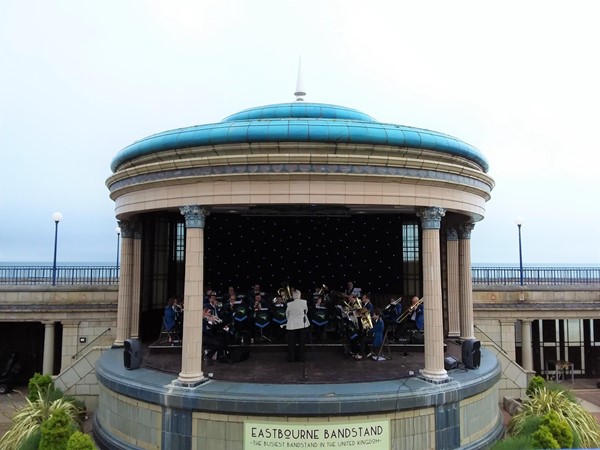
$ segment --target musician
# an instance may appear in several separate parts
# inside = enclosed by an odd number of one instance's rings
[[[222,306],[217,300],[217,296],[215,291],[210,291],[209,294],[208,301],[204,306],[209,308],[212,316],[219,317],[217,318],[222,318],[221,316],[223,315]]]
[[[402,295],[398,299],[392,297],[388,305],[383,309],[382,317],[384,324],[387,329],[391,330],[392,334],[392,340],[397,339],[398,335],[397,337],[399,327],[397,321],[402,315]]]
[[[164,309],[163,321],[164,323],[165,331],[167,331],[169,337],[168,340],[170,344],[172,344],[177,331],[177,313],[175,307],[177,301],[176,297],[172,296],[173,297],[169,297],[167,304]]]
[[[217,317],[211,314],[211,308],[208,306],[204,306],[203,311],[203,326],[202,343],[205,349],[207,359],[210,363],[213,359],[222,358],[224,354],[227,344],[226,336],[222,333],[228,331],[228,327],[223,325],[222,321]]]
[[[253,306],[253,310],[255,311],[259,311],[263,309],[268,309],[268,304],[266,300],[260,292],[256,292],[254,293]]]
[[[286,310],[287,306],[286,302],[281,295],[277,293],[276,297],[273,298],[271,307],[270,307],[272,318],[273,324],[271,330],[273,338],[279,341],[283,341],[285,332],[285,325],[287,321],[286,316]]]
[[[364,293],[362,297],[362,304],[364,308],[366,308],[371,316],[373,315],[374,307],[372,303],[371,302],[369,294]]]
[[[293,290],[292,299],[287,304],[286,314],[287,322],[286,329],[287,327],[288,352],[287,359],[288,362],[300,361],[304,361],[304,356],[306,336],[306,329],[310,326],[307,314],[308,312],[307,301],[301,298],[301,292],[297,290]]]
[[[256,299],[256,295],[260,295],[262,299],[265,299],[265,292],[262,291],[259,283],[255,283],[253,287],[250,290],[247,295],[247,301],[250,303],[254,303],[255,299]]]
[[[415,328],[421,333],[424,329],[424,311],[423,302],[419,303],[419,299],[417,296],[413,296],[411,300],[411,304],[410,309],[412,312],[410,318],[411,322],[413,323]]]
[[[237,296],[234,293],[228,297],[228,300],[222,310],[222,318],[225,322],[231,326],[233,326],[233,315],[236,308],[239,303],[237,300]]]
[[[355,298],[360,298],[361,294],[361,289],[359,288],[354,287],[354,283],[352,281],[348,281],[345,289],[344,294],[346,297],[351,296]]]
[[[369,332],[365,340],[371,347],[371,352],[366,356],[368,357],[377,358],[380,348],[383,343],[384,335],[384,330],[385,326],[379,309],[374,309],[372,314],[373,328]],[[363,353],[365,350],[363,346]]]
[[[236,297],[237,299],[237,295],[233,286],[229,286],[228,289],[227,293],[223,295],[222,301],[225,303],[226,302],[228,302],[232,295]]]

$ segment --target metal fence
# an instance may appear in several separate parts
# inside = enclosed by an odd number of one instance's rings
[[[518,267],[507,267],[492,266],[488,267],[472,267],[472,274],[473,285],[520,285],[522,275],[523,285],[585,285],[600,284],[600,267],[531,267],[523,268],[522,273]],[[119,281],[119,268],[115,266],[57,266],[55,274],[52,266],[0,266],[0,285],[51,285],[55,277],[55,285],[116,285]]]
[[[523,285],[583,285],[600,284],[600,267],[526,267],[521,270],[519,267],[476,267],[472,268],[472,276],[473,284],[482,285],[520,285],[523,279]]]
[[[0,266],[0,285],[52,285],[54,279],[56,285],[117,285],[119,281],[119,268],[115,266],[57,266],[55,272],[53,266]]]

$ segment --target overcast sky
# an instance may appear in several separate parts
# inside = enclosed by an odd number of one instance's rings
[[[490,163],[490,174],[496,183],[484,220],[472,232],[472,262],[477,263],[518,263],[518,231],[514,219],[521,215],[524,263],[600,264],[599,139],[600,72],[598,15],[596,2],[515,1],[475,2],[268,1],[60,1],[0,0],[0,262],[52,262],[54,235],[53,211],[61,211],[64,217],[59,226],[58,263],[115,261],[117,240],[113,203],[105,185],[112,159],[120,149],[143,137],[169,129],[216,122],[247,107],[292,101],[299,56],[302,56],[306,100],[353,107],[381,121],[430,129],[450,134],[480,149]]]

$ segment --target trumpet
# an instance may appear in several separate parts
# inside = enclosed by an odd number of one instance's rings
[[[405,311],[400,315],[396,321],[398,324],[405,320],[407,317],[411,316],[414,311],[423,303],[423,299],[422,298],[413,304]]]

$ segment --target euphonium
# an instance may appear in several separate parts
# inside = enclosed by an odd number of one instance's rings
[[[293,296],[292,295],[292,290],[288,282],[284,282],[283,284],[282,282],[282,287],[277,290],[278,295],[282,297],[283,301],[286,302],[292,300]]]
[[[362,325],[362,329],[365,331],[371,330],[373,327],[371,317],[368,309],[363,307],[358,310],[356,314],[360,320]]]

